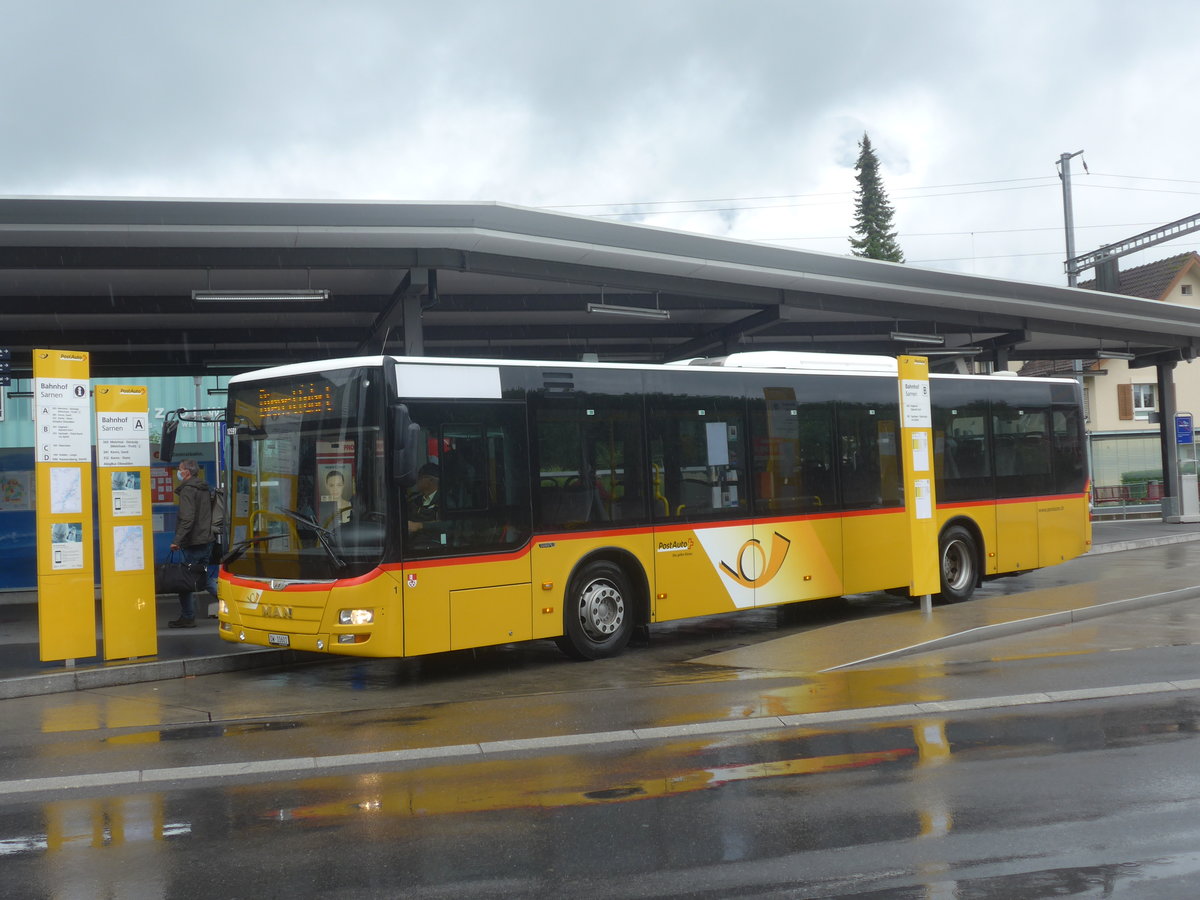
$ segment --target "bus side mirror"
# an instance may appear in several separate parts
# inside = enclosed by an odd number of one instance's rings
[[[254,459],[254,440],[265,436],[263,429],[252,426],[249,421],[243,419],[243,423],[226,427],[225,432],[229,438],[235,462],[235,467],[242,469],[249,469],[253,467]]]
[[[248,469],[252,467],[253,459],[253,446],[250,440],[239,436],[235,441],[237,458],[237,467],[243,469]]]
[[[173,454],[177,438],[177,432],[179,425],[178,412],[173,410],[167,412],[165,417],[160,444],[159,458],[163,462],[169,463],[173,461]]]
[[[411,421],[407,408],[403,404],[394,407],[392,443],[393,449],[392,467],[394,480],[404,489],[410,488],[416,484],[418,469],[422,462],[421,445],[421,430],[419,425]]]

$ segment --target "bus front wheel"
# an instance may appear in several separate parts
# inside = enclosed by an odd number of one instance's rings
[[[936,599],[942,603],[954,603],[964,601],[970,598],[978,582],[978,554],[974,538],[966,528],[957,525],[949,528],[942,534],[939,544],[940,578],[941,590]]]
[[[564,633],[557,641],[558,645],[567,655],[580,660],[593,660],[617,655],[629,642],[633,629],[633,596],[629,581],[620,566],[608,561],[597,561],[588,564],[575,575],[570,584],[564,610]]]

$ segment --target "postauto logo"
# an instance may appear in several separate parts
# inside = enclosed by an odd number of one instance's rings
[[[660,540],[656,547],[656,552],[672,552],[689,551],[693,549],[695,544],[695,539],[690,537],[686,538],[667,540]]]

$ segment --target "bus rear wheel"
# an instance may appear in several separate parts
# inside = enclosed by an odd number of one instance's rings
[[[972,595],[978,582],[978,553],[975,540],[966,528],[957,525],[944,530],[939,542],[940,574],[941,591],[936,598],[939,603],[953,603],[965,601]]]
[[[628,579],[620,566],[608,561],[596,561],[586,565],[573,578],[567,592],[564,613],[564,634],[555,641],[567,655],[580,660],[593,660],[617,655],[629,643],[633,630],[633,593]]]

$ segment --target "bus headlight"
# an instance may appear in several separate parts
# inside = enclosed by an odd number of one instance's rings
[[[373,624],[374,617],[374,613],[372,609],[345,609],[339,610],[338,619],[340,625],[364,625]]]
[[[229,606],[226,600],[222,599],[218,599],[218,609],[220,615],[229,615]]]

